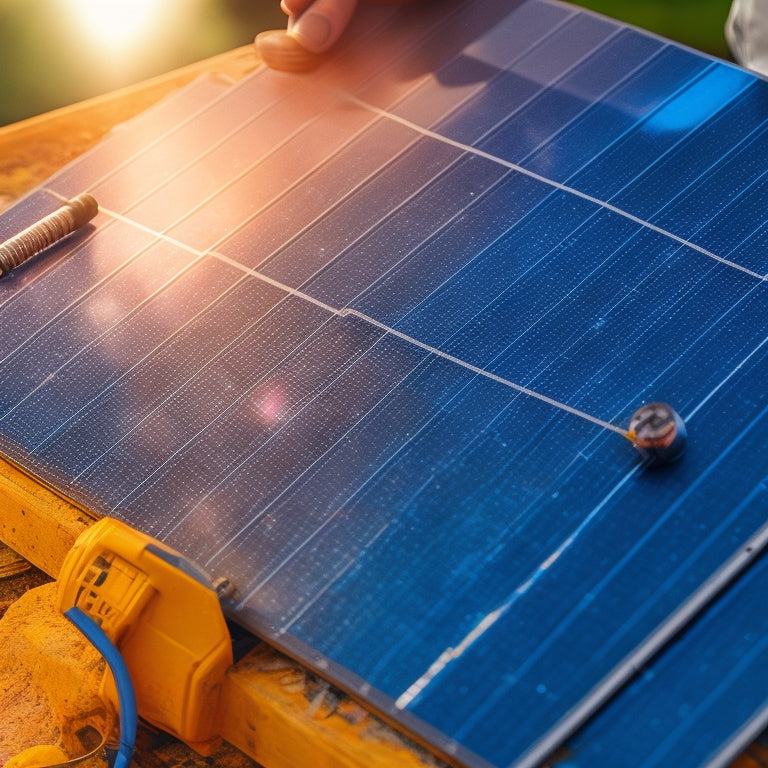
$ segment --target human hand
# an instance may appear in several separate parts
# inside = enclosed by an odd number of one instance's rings
[[[305,48],[314,53],[322,53],[334,44],[349,22],[357,6],[357,0],[282,0],[281,8],[289,17],[287,33],[295,39]]]
[[[289,16],[287,30],[273,30],[259,34],[256,39],[256,44],[262,58],[267,65],[273,68],[291,71],[303,71],[313,68],[319,61],[318,55],[328,50],[339,38],[351,19],[358,4],[358,0],[281,0],[281,8]],[[371,2],[401,4],[412,2],[414,0],[370,0]]]

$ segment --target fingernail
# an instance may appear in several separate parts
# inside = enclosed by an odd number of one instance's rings
[[[308,50],[315,52],[323,52],[328,45],[331,38],[332,30],[330,22],[326,17],[319,14],[310,12],[302,14],[291,28],[291,35],[297,38],[301,44],[305,46]]]

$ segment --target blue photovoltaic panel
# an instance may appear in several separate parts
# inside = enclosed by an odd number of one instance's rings
[[[764,557],[686,633],[679,639],[613,703],[571,741],[568,752],[559,764],[560,768],[583,768],[609,764],[622,768],[646,768],[674,765],[713,766],[736,757],[736,750],[750,743],[765,726],[768,700],[768,615],[764,609],[768,583],[768,561]]]
[[[7,454],[84,504],[157,536],[238,588],[228,609],[241,623],[318,669],[457,761],[474,766],[531,766],[543,760],[643,660],[655,653],[713,594],[732,555],[764,533],[768,354],[764,201],[768,85],[742,70],[554,1],[477,1],[361,9],[338,52],[310,76],[293,76],[261,70],[229,89],[206,80],[126,127],[4,215],[2,227],[11,232],[55,207],[57,198],[91,190],[103,209],[91,227],[0,282],[0,435]],[[680,464],[652,471],[644,468],[623,433],[636,407],[654,399],[670,401],[689,424],[689,450]]]

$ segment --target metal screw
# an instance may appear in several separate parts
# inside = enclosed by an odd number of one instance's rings
[[[0,245],[0,277],[30,258],[78,229],[95,217],[98,212],[98,203],[90,194],[83,193],[63,205],[55,211]]]
[[[685,451],[687,440],[687,434],[684,422],[674,409],[666,403],[655,402],[643,406],[634,413],[631,419],[627,436],[633,443],[642,456],[652,464],[668,464],[678,459]]]
[[[212,587],[217,594],[220,600],[225,600],[230,598],[235,592],[235,585],[229,578],[222,576],[214,578],[212,583]]]

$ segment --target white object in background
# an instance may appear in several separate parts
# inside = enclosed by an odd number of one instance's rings
[[[733,0],[725,29],[726,39],[735,58],[742,65],[764,75],[768,75],[768,0]]]

